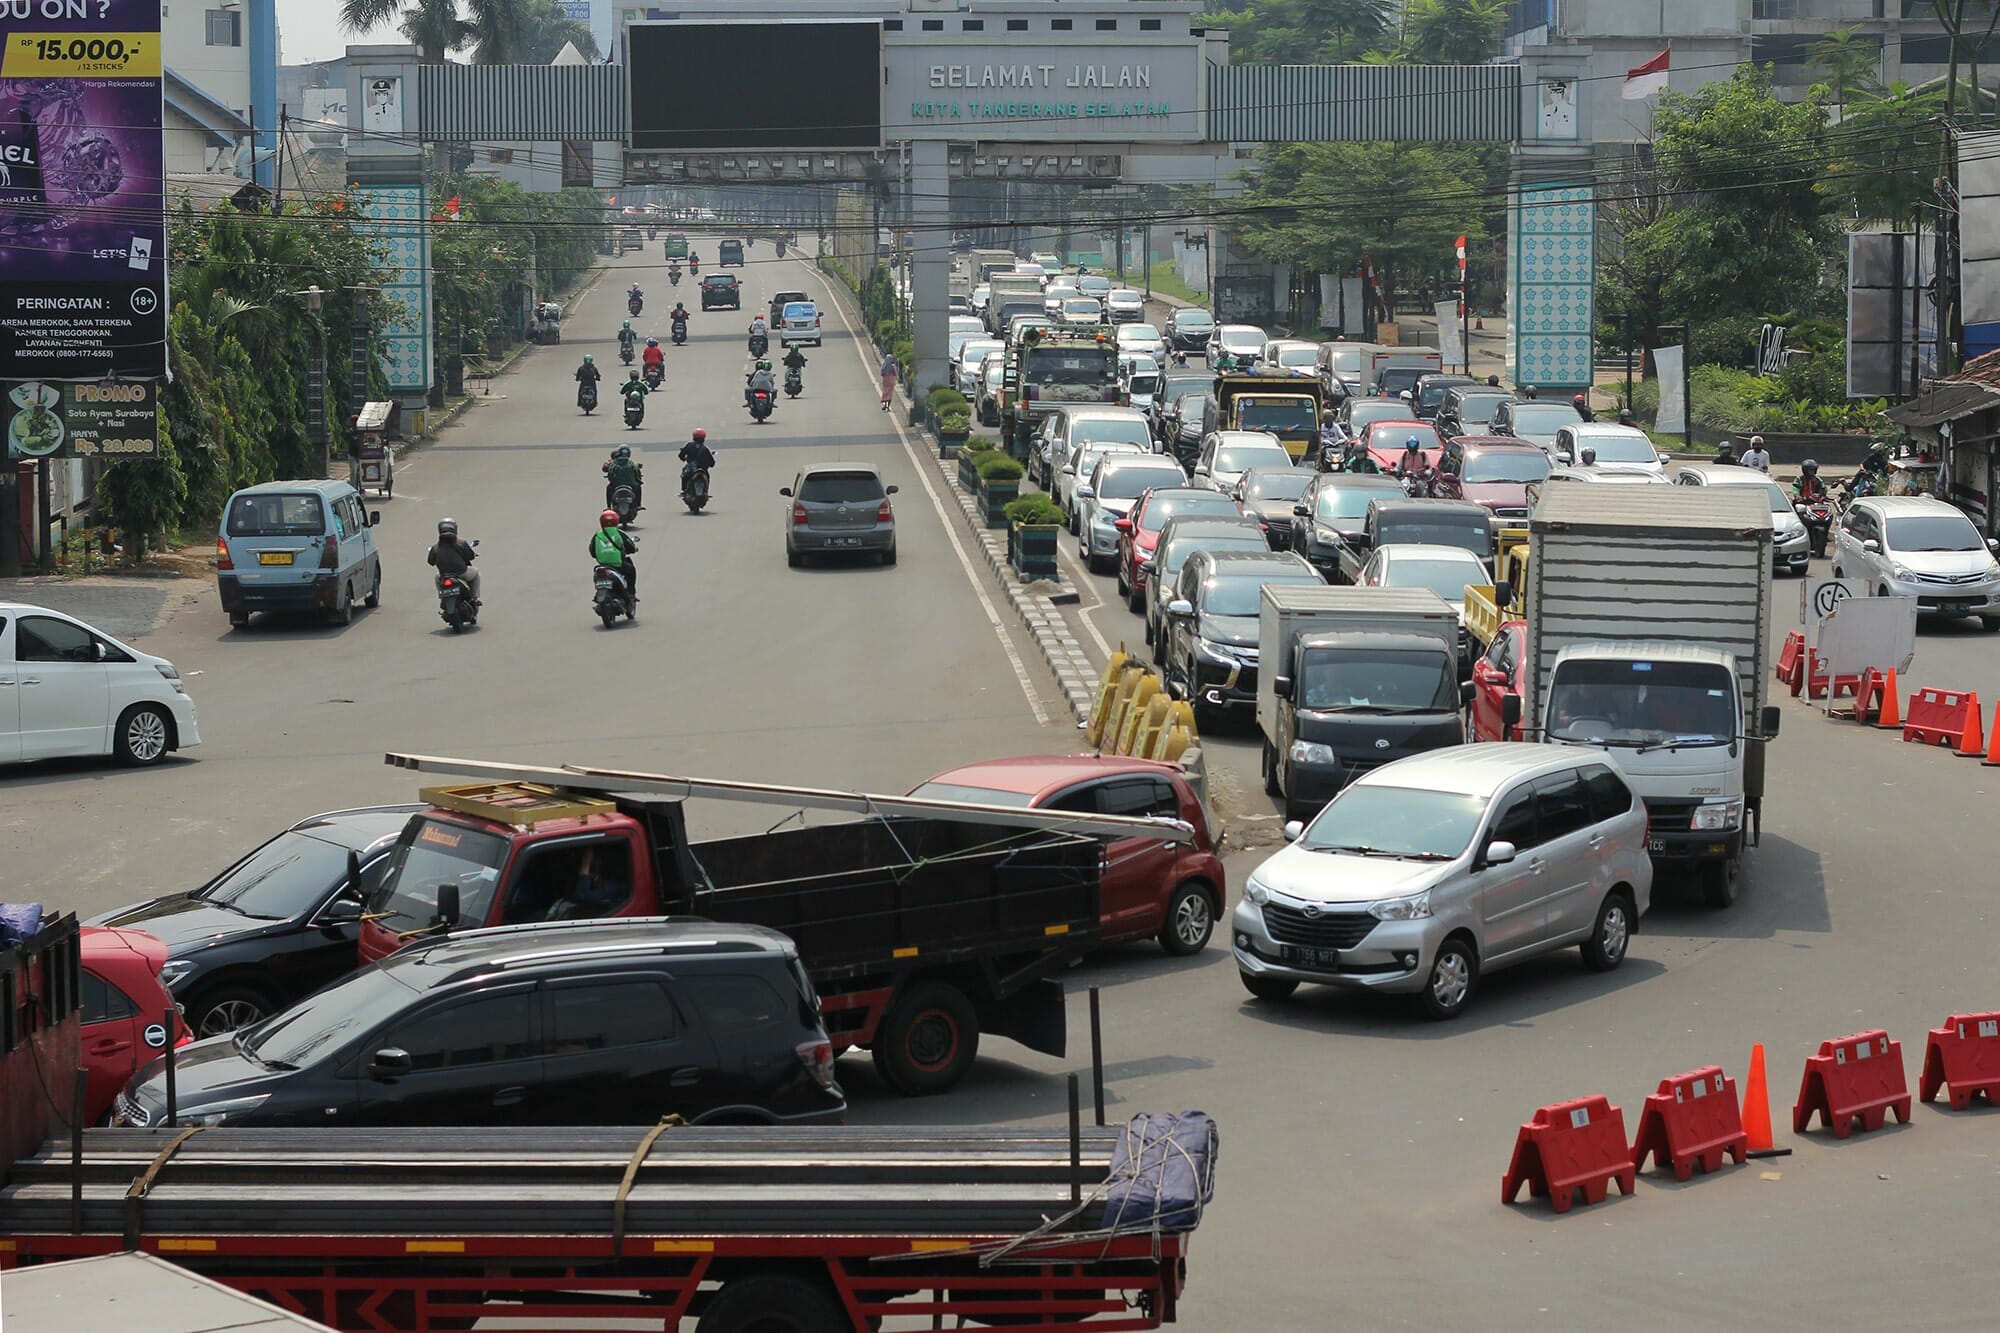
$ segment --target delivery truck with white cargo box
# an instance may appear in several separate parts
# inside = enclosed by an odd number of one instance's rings
[[[1692,869],[1710,906],[1734,902],[1742,851],[1757,842],[1764,789],[1765,747],[1778,731],[1778,710],[1766,703],[1773,536],[1767,496],[1749,487],[1549,487],[1531,518],[1526,597],[1525,698],[1510,708],[1528,739],[1603,749],[1614,755],[1650,814],[1649,850],[1658,868]]]
[[[1353,779],[1393,759],[1463,742],[1457,612],[1432,590],[1266,584],[1261,593],[1257,719],[1262,735],[1262,771],[1267,791],[1282,801],[1285,819],[1308,818]]]

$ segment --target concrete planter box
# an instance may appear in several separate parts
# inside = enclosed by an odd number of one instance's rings
[[[1062,527],[1055,524],[1025,524],[1015,523],[1009,529],[1009,563],[1024,581],[1039,579],[1055,579],[1058,575],[1057,556]]]
[[[977,461],[985,455],[986,451],[966,452],[962,450],[958,454],[958,478],[961,488],[969,494],[979,494],[980,479],[974,467]]]
[[[987,528],[997,530],[1009,527],[1009,522],[1004,512],[1005,506],[1019,497],[1019,479],[1012,479],[1002,482],[997,482],[981,479],[979,486],[980,508]]]
[[[940,429],[937,434],[940,457],[951,457],[969,438],[970,430],[952,431],[948,432]]]

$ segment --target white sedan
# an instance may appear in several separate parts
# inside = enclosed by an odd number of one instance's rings
[[[1430,588],[1458,613],[1463,638],[1466,588],[1492,582],[1485,565],[1477,555],[1465,548],[1440,544],[1392,543],[1377,548],[1355,578],[1358,587]]]
[[[65,614],[33,605],[0,602],[0,763],[68,757],[110,755],[122,762],[141,766],[158,763],[170,751],[200,744],[194,705],[172,663],[132,648]]]
[[[1107,313],[1111,322],[1115,324],[1126,324],[1144,321],[1144,298],[1142,292],[1128,288],[1115,288],[1109,295],[1106,302]]]
[[[1164,337],[1156,326],[1142,322],[1121,324],[1115,330],[1115,344],[1119,354],[1139,354],[1151,356],[1163,366],[1168,358],[1167,345]]]

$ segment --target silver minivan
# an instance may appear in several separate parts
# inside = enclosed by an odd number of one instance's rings
[[[1920,614],[1947,616],[1976,616],[1987,631],[2000,630],[2000,562],[1994,558],[2000,542],[1984,537],[1961,509],[1929,496],[1872,496],[1855,500],[1842,515],[1835,532],[1833,576],[1863,581],[1869,595],[1914,597]]]
[[[1453,1018],[1466,1008],[1483,973],[1574,944],[1590,970],[1609,971],[1622,963],[1638,921],[1649,908],[1654,871],[1646,850],[1647,812],[1609,756],[1599,751],[1521,743],[1484,743],[1434,750],[1385,765],[1354,780],[1307,825],[1287,824],[1288,845],[1250,873],[1232,920],[1234,951],[1243,985],[1259,1000],[1284,1000],[1302,983],[1415,994],[1433,1018]]]

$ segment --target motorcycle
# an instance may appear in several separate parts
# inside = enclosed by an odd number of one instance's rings
[[[595,381],[586,380],[579,383],[577,398],[577,405],[587,417],[593,413],[598,403],[598,393]]]
[[[1813,556],[1817,558],[1824,558],[1827,554],[1829,534],[1834,521],[1834,512],[1830,495],[1811,501],[1802,501],[1795,504],[1794,508],[1807,531]]]
[[[628,342],[621,345],[619,356],[622,363],[626,365],[632,364],[635,358],[635,351],[632,343]]]
[[[631,295],[628,300],[628,312],[635,317],[640,316],[643,306],[643,298],[638,295]]]
[[[760,424],[769,418],[773,409],[772,395],[768,390],[758,389],[751,392],[750,411],[754,420]]]
[[[754,358],[761,358],[765,356],[768,350],[768,336],[760,334],[751,334],[748,339],[749,353]]]
[[[775,252],[777,257],[781,259],[786,255],[786,243],[782,240],[775,241]]]
[[[636,430],[643,420],[645,409],[643,396],[633,393],[625,396],[624,413],[624,421],[628,428]]]
[[[629,527],[635,520],[642,507],[638,504],[634,488],[628,485],[620,485],[612,490],[610,506],[618,516],[620,528]]]
[[[478,604],[474,599],[470,587],[462,579],[453,575],[441,574],[436,577],[435,583],[439,598],[439,613],[455,634],[477,622]],[[476,539],[469,544],[476,548],[480,544]]]
[[[689,260],[689,272],[693,275],[699,275],[699,260],[691,256]]]
[[[636,606],[630,593],[624,576],[609,567],[597,565],[594,572],[593,608],[606,628],[610,628],[621,614],[629,621],[636,618]]]
[[[705,505],[709,496],[710,479],[708,469],[698,468],[688,475],[684,483],[681,496],[690,514],[698,514]]]
[[[648,362],[644,368],[643,379],[649,389],[657,390],[661,387],[664,377],[664,365],[660,362]]]
[[[687,339],[687,323],[685,319],[677,319],[672,322],[671,342],[677,346],[685,344]]]
[[[670,283],[677,287],[681,279],[681,271],[678,265],[670,268],[669,273]]]
[[[787,369],[784,381],[784,390],[789,397],[796,399],[803,391],[802,371],[798,368],[792,367]]]
[[[1413,498],[1423,498],[1429,493],[1426,478],[1420,474],[1412,474],[1401,479],[1406,494]]]

